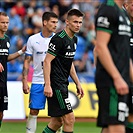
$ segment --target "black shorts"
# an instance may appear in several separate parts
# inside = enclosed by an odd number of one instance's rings
[[[8,98],[7,87],[0,87],[0,111],[2,111],[7,110],[8,106]]]
[[[113,87],[107,88],[108,87],[104,88],[97,88],[97,91],[99,99],[99,108],[97,122],[97,126],[102,127],[108,127],[108,125],[113,125],[120,124],[125,125],[127,121],[128,113],[129,110],[127,105],[128,101],[128,96],[130,95],[118,95],[115,88]]]
[[[128,104],[129,108],[129,113],[132,114],[133,114],[133,85],[129,87],[129,106]]]
[[[53,96],[51,98],[47,98],[48,102],[48,115],[52,117],[60,117],[66,114],[73,112],[72,107],[70,101],[68,97],[68,86],[66,85],[62,85],[60,88],[58,85],[58,88],[54,87],[53,92]]]

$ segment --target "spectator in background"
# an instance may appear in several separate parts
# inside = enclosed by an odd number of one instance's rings
[[[34,27],[34,33],[40,32],[42,27],[42,19],[43,9],[39,8],[35,11],[37,12],[35,14],[32,18],[32,22]]]
[[[17,34],[21,34],[22,33],[23,25],[23,24],[20,17],[17,13],[15,9],[13,8],[12,7],[9,11],[10,22],[9,25],[9,29],[7,33],[10,37],[11,36],[14,34],[16,35]]]
[[[26,14],[26,9],[23,4],[23,1],[22,0],[18,0],[16,3],[16,5],[12,7],[16,10],[17,16],[18,14],[23,22],[23,20]]]
[[[87,68],[86,70],[86,61],[84,57],[83,58],[85,51],[86,47],[86,43],[85,39],[81,36],[77,36],[78,39],[76,51],[74,58],[74,61],[73,62],[77,73],[78,72],[86,72]]]
[[[8,79],[10,80],[21,81],[22,79],[22,66],[19,61],[15,60],[13,60],[7,63],[8,75]]]

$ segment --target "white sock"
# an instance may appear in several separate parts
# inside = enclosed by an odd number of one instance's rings
[[[35,115],[29,115],[28,119],[27,120],[26,129],[26,133],[35,133],[36,132],[37,122],[37,116]]]

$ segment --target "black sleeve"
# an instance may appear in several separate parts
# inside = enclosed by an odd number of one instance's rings
[[[62,39],[61,38],[56,36],[57,37],[53,37],[50,42],[49,44],[48,53],[53,54],[51,55],[57,56],[59,52],[62,48],[63,44],[62,46]]]
[[[115,29],[115,27],[117,24],[117,19],[118,21],[117,14],[117,13],[114,7],[112,6],[102,5],[99,10],[97,14],[95,23],[96,27],[96,30],[102,30],[106,32],[109,32],[110,34],[113,33],[113,29]]]

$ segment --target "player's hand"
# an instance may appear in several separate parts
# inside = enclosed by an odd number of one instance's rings
[[[28,84],[23,82],[23,91],[26,95],[27,94],[30,92],[30,88],[29,88]]]
[[[115,87],[118,94],[123,95],[125,95],[129,93],[129,89],[127,84],[122,77],[120,77],[116,79],[115,78],[114,83]]]
[[[22,48],[22,52],[25,52],[26,50],[26,46],[23,46]]]
[[[0,62],[0,72],[4,71],[4,68]]]
[[[52,97],[53,96],[53,92],[51,86],[46,86],[45,84],[44,91],[44,95],[47,97]]]
[[[78,95],[80,99],[84,96],[84,92],[81,86],[82,85],[78,85],[76,86],[77,90],[77,97]]]

